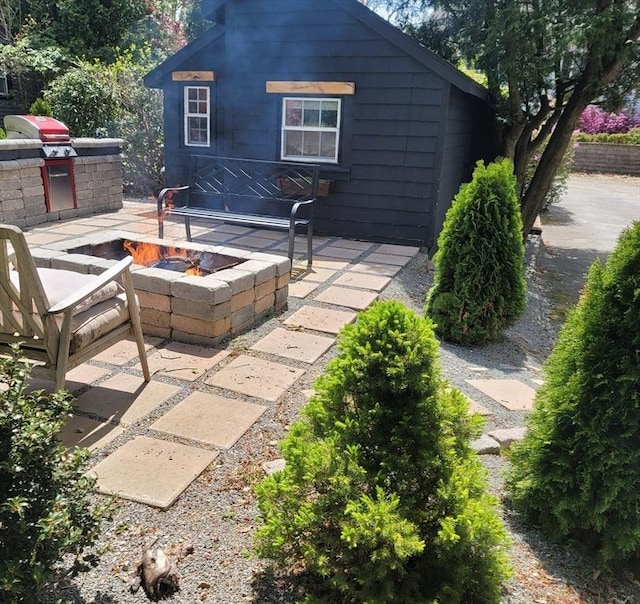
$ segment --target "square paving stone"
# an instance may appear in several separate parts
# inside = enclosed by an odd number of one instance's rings
[[[288,286],[288,295],[297,298],[305,298],[311,293],[319,287],[320,283],[315,282],[297,281],[295,282],[290,282]]]
[[[337,271],[334,269],[314,267],[313,266],[309,268],[305,267],[295,268],[292,274],[293,282],[311,282],[322,283],[334,275]]]
[[[280,328],[276,328],[275,330],[260,340],[250,348],[254,350],[310,363],[314,362],[324,354],[336,341],[332,338],[296,331],[292,331]]]
[[[360,310],[364,310],[374,302],[378,296],[377,292],[368,291],[357,289],[346,288],[337,286],[330,286],[316,296],[314,300]]]
[[[351,323],[356,319],[356,313],[351,311],[336,310],[310,306],[303,306],[283,322],[287,325],[294,327],[300,327],[312,330],[335,334],[338,334],[344,325]]]
[[[352,260],[358,257],[363,254],[363,250],[357,249],[352,249],[334,245],[323,248],[321,252],[322,255],[330,258],[337,258],[341,259]]]
[[[61,431],[58,435],[58,439],[68,448],[77,447],[85,447],[92,451],[105,446],[124,432],[125,428],[106,422],[99,421],[78,415],[73,415],[68,420]]]
[[[349,261],[342,260],[332,257],[327,257],[318,255],[314,255],[313,262],[313,268],[324,268],[333,270],[338,271],[344,268],[349,265]]]
[[[110,364],[121,366],[138,357],[138,352],[137,345],[134,338],[131,336],[115,344],[93,358],[95,360]],[[145,337],[145,349],[148,351],[162,342],[162,338]]]
[[[468,383],[496,401],[507,409],[514,410],[532,410],[536,392],[536,390],[517,380],[511,379],[502,380],[496,379],[494,380],[489,379],[485,380],[467,380]]]
[[[170,377],[193,381],[197,379],[229,355],[230,351],[224,351],[212,348],[177,342],[172,342],[166,346],[157,350],[155,354],[149,355],[148,360],[151,374],[159,373]]]
[[[85,363],[73,369],[66,374],[65,389],[74,394],[88,385],[93,383],[110,374],[110,370],[90,365]],[[38,378],[34,378],[29,381],[28,391],[39,390],[43,390],[47,392],[53,392],[55,388],[55,382]]]
[[[381,244],[376,251],[376,253],[396,255],[408,257],[415,257],[419,252],[419,247],[401,245],[391,244]]]
[[[388,285],[391,280],[390,277],[378,275],[360,273],[351,271],[349,271],[337,278],[334,282],[335,285],[372,290],[380,292]]]
[[[402,267],[397,265],[373,263],[366,260],[350,267],[349,271],[374,275],[392,277],[396,275],[400,271]]]
[[[169,508],[181,494],[218,455],[218,452],[142,436],[139,436],[125,444],[92,468],[91,473],[97,475],[97,487],[100,492],[149,505],[165,510]]]
[[[127,426],[145,416],[180,391],[178,387],[160,382],[145,382],[143,378],[126,374],[116,374],[98,386],[94,387],[80,395],[74,403],[74,407],[85,413],[92,414],[105,419],[116,420],[122,425]]]
[[[298,379],[304,374],[304,370],[244,355],[241,355],[214,374],[213,378],[206,380],[208,384],[240,393],[274,402]]]
[[[374,252],[367,256],[364,260],[369,263],[378,264],[386,264],[403,267],[411,260],[411,256],[402,256],[393,254]]]
[[[238,400],[226,398],[201,392],[194,392],[152,425],[151,429],[170,435],[186,438],[205,444],[230,449],[237,441],[265,411],[266,407]]]

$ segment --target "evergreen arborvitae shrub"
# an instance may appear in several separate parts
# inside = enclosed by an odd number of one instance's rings
[[[545,382],[538,392],[524,440],[512,449],[512,465],[507,483],[513,505],[554,538],[563,540],[576,538],[594,549],[603,564],[614,564],[640,555],[640,336],[640,222],[636,222],[622,234],[605,268],[598,261],[591,267],[581,299],[570,313],[544,368]]]
[[[284,469],[264,479],[255,489],[262,518],[256,537],[256,551],[283,570],[300,569],[314,601],[337,603],[389,603],[488,604],[498,602],[502,582],[509,573],[506,558],[506,533],[496,511],[496,500],[487,493],[485,471],[469,442],[481,432],[482,419],[469,413],[467,399],[440,376],[437,344],[430,319],[419,316],[397,301],[378,302],[342,330],[338,339],[339,352],[313,387],[316,392],[280,446],[286,462]]]
[[[35,602],[38,594],[51,579],[55,578],[54,567],[66,554],[77,554],[75,571],[84,569],[85,563],[79,556],[84,548],[91,545],[99,535],[100,522],[107,512],[106,505],[91,506],[88,498],[95,481],[84,475],[81,467],[87,455],[86,450],[67,451],[56,438],[71,410],[68,394],[62,392],[47,397],[40,391],[26,392],[25,388],[29,375],[28,366],[19,359],[19,350],[16,346],[12,358],[0,358],[0,517],[0,602]]]
[[[526,303],[526,284],[524,276],[524,248],[522,238],[522,221],[511,160],[504,159],[485,166],[482,162],[478,162],[471,182],[462,185],[446,215],[444,225],[438,240],[438,250],[434,256],[435,270],[434,282],[428,293],[425,310],[435,323],[437,335],[448,341],[466,345],[481,344],[497,339],[503,330],[514,323],[523,314]]]

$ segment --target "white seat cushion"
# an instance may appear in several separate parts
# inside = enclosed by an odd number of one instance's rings
[[[94,275],[84,274],[62,269],[36,268],[49,303],[52,307],[58,303],[88,284],[96,282],[100,277]],[[92,306],[106,300],[113,298],[124,291],[121,285],[114,280],[97,291],[77,306],[74,310],[74,314],[82,313]],[[17,271],[11,271],[11,281],[19,290],[19,279]]]

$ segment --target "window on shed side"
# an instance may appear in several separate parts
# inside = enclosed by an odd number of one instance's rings
[[[281,158],[284,160],[338,163],[341,104],[341,99],[288,97],[283,100],[281,147]]]
[[[201,146],[206,147],[210,146],[210,91],[208,87],[194,86],[187,86],[184,90],[184,125],[185,129],[184,136],[186,146]]]
[[[8,96],[9,92],[8,81],[7,75],[3,73],[0,73],[0,96]]]

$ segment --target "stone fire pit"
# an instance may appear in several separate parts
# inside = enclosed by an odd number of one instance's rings
[[[286,257],[225,247],[147,237],[120,231],[108,231],[38,247],[31,250],[37,266],[73,270],[86,273],[99,273],[112,264],[117,257],[125,257],[118,250],[124,240],[147,243],[156,246],[171,246],[187,251],[200,258],[207,256],[207,263],[215,271],[205,275],[192,275],[172,268],[146,267],[134,263],[132,270],[133,282],[140,301],[142,326],[145,334],[196,344],[214,344],[229,336],[242,332],[256,324],[270,313],[279,311],[287,305],[290,263]]]

